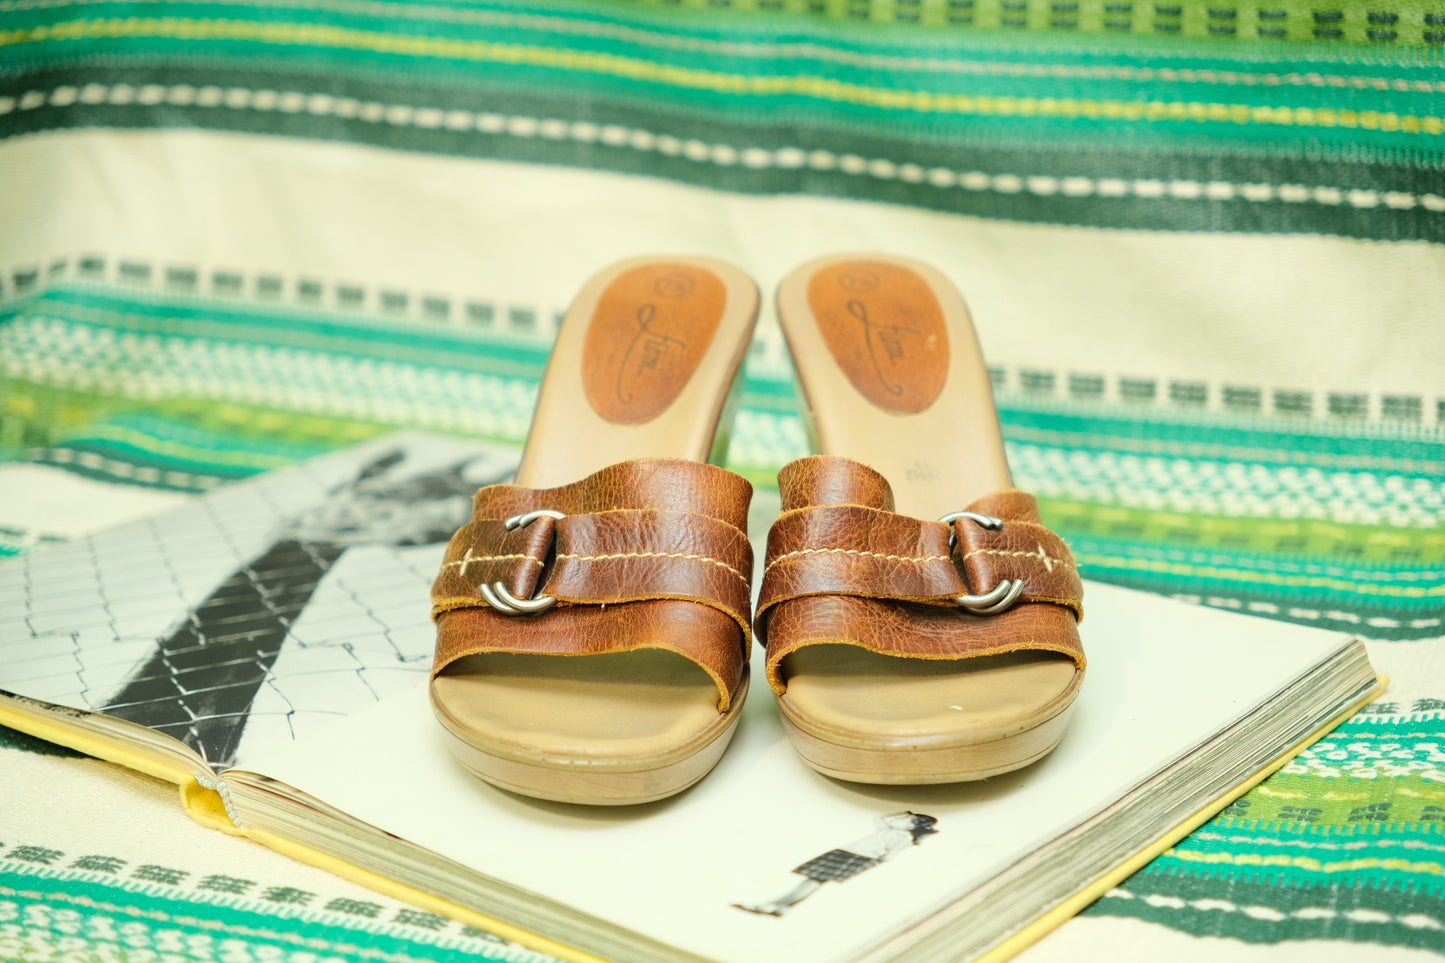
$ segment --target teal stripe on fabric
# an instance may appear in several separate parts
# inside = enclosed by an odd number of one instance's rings
[[[1346,420],[1263,418],[1140,406],[1093,406],[1095,411],[1083,412],[1062,402],[1040,407],[1017,395],[1000,395],[1000,418],[1010,438],[1039,445],[1066,444],[1067,449],[1094,448],[1173,458],[1243,461],[1280,467],[1314,465],[1339,470],[1379,471],[1435,481],[1445,474],[1445,431],[1401,426],[1386,440],[1376,425]]]
[[[1066,536],[1082,573],[1088,578],[1162,594],[1194,597],[1206,603],[1258,616],[1337,631],[1359,632],[1373,638],[1402,640],[1439,637],[1445,630],[1445,582],[1418,569],[1361,570],[1348,577],[1299,573],[1291,560],[1277,556],[1214,550],[1196,553],[1152,543],[1132,543],[1094,538],[1059,527]],[[1390,575],[1415,576],[1401,580]]]
[[[1383,564],[1328,557],[1267,558],[1249,550],[1232,552],[1216,545],[1204,550],[1150,542],[1078,536],[1071,546],[1077,558],[1089,560],[1089,568],[1106,567],[1108,558],[1144,559],[1159,563],[1162,568],[1174,566],[1179,570],[1230,569],[1238,571],[1238,590],[1277,583],[1278,591],[1298,596],[1300,600],[1332,594],[1330,589],[1376,596],[1379,605],[1397,610],[1417,606],[1438,612],[1445,607],[1445,575],[1391,562]],[[1181,592],[1196,576],[1178,575]]]
[[[190,488],[190,484],[168,483],[165,475],[172,473],[207,476],[210,482],[238,479],[295,463],[275,453],[258,451],[238,457],[232,456],[222,461],[208,457],[205,449],[194,450],[193,457],[184,457],[185,448],[167,435],[188,433],[184,425],[169,425],[171,432],[159,431],[153,439],[163,451],[145,445],[146,438],[136,433],[127,438],[107,437],[107,425],[94,425],[90,431],[65,440],[61,449],[67,453],[65,463],[77,472],[104,479],[112,475],[101,467],[92,468],[86,464],[88,455],[123,463],[138,470],[150,469],[160,474],[156,487]],[[56,451],[41,456],[46,460],[56,462]]]
[[[368,0],[315,0],[267,10],[269,19],[292,22],[385,23],[405,28],[408,24],[461,36],[476,31],[512,30],[554,33],[575,39],[596,38],[644,42],[658,33],[709,41],[790,43],[820,37],[872,54],[900,51],[919,55],[950,49],[960,36],[914,27],[750,13],[743,4],[705,11],[653,7],[630,0],[591,0],[585,5],[561,2],[518,4],[445,0],[422,2],[372,2]],[[1414,47],[1305,41],[1282,44],[1237,44],[1216,38],[1166,37],[1147,38],[1113,37],[1103,43],[1125,43],[1178,56],[1213,56],[1245,63],[1276,60],[1333,57],[1341,59],[1424,65],[1441,62],[1442,50],[1428,45]],[[258,4],[191,2],[65,2],[6,4],[7,21],[26,27],[81,17],[166,15],[213,18],[220,14],[235,16]],[[1074,35],[1025,37],[1013,31],[966,30],[973,42],[1002,48],[1027,46],[1055,59],[1067,57],[1101,43],[1097,38]],[[1429,2],[1410,4],[1423,22],[1432,14]],[[1175,5],[1180,9],[1202,6],[1197,0]],[[1398,3],[1380,2],[1375,8],[1399,8]],[[1213,4],[1224,10],[1230,3]],[[1287,1],[1270,5],[1285,8]],[[1349,2],[1335,6],[1359,7]]]
[[[0,337],[4,337],[6,320],[60,318],[71,334],[48,349],[67,359],[74,358],[76,339],[108,348],[127,341],[107,331],[162,335],[179,343],[211,341],[259,346],[265,356],[214,355],[245,378],[267,378],[266,371],[287,359],[278,349],[291,348],[358,360],[381,359],[425,366],[434,371],[481,370],[536,382],[545,366],[550,343],[542,336],[527,339],[412,323],[385,323],[367,316],[247,304],[244,308],[213,300],[189,302],[131,292],[122,295],[87,285],[57,285],[38,297],[18,300],[0,311]],[[1445,473],[1445,432],[1398,425],[1386,440],[1374,424],[1343,419],[1264,419],[1135,406],[1032,405],[1026,396],[1000,395],[1000,419],[1011,441],[1072,452],[1095,450],[1219,462],[1241,461],[1268,466],[1390,473],[1404,480],[1435,481]],[[746,389],[776,411],[797,412],[793,383],[749,374]],[[104,358],[155,366],[158,358],[139,344],[105,351]],[[276,369],[271,378],[288,381],[294,375]],[[27,348],[37,354],[47,347],[37,342]],[[227,442],[212,440],[215,451],[229,447]]]
[[[551,959],[472,931],[457,935],[458,924],[415,910],[415,937],[409,938],[362,916],[353,927],[324,921],[318,908],[306,905],[317,895],[292,888],[275,896],[293,900],[294,908],[245,909],[246,899],[214,895],[204,898],[185,898],[172,886],[102,881],[97,873],[66,872],[17,862],[0,862],[0,905],[14,910],[14,917],[26,921],[26,939],[54,960],[83,946],[94,949],[95,959],[150,960],[172,955],[179,946],[194,958],[227,958],[229,940],[240,940],[247,959],[265,959],[288,963],[325,959],[348,963],[373,963],[380,959],[395,963],[532,963]],[[428,931],[433,924],[446,928],[445,935]],[[324,915],[335,920],[340,914],[334,911]]]
[[[696,37],[662,33],[650,44],[538,31],[360,20],[293,22],[268,11],[252,19],[211,20],[170,15],[125,20],[67,20],[39,29],[62,32],[61,39],[29,39],[17,30],[11,43],[25,49],[31,67],[108,61],[115,52],[160,62],[229,60],[239,65],[274,57],[302,73],[319,68],[425,80],[432,86],[588,89],[595,96],[706,112],[714,117],[745,116],[764,106],[785,125],[857,126],[929,138],[965,135],[974,142],[1021,137],[1036,141],[1065,132],[1080,143],[1108,144],[1120,137],[1139,146],[1161,148],[1201,139],[1249,148],[1335,149],[1343,154],[1370,149],[1431,154],[1440,139],[1438,67],[1365,66],[1331,58],[1308,61],[1283,55],[1258,76],[1238,62],[1200,56],[1172,57],[1131,42],[1051,57],[1036,48],[1003,48],[970,40],[930,52],[937,66],[969,63],[971,70],[908,69],[918,55],[872,49],[841,62],[803,48],[790,57],[766,58],[753,42],[739,55],[709,48],[700,60]],[[63,31],[112,31],[118,36],[65,36]],[[209,36],[230,29],[247,40]],[[818,50],[842,52],[824,36]]]
[[[1198,875],[1217,878],[1234,878],[1243,864],[1247,878],[1273,886],[1293,888],[1330,885],[1352,865],[1381,865],[1368,873],[1373,885],[1390,889],[1425,889],[1439,899],[1441,854],[1438,850],[1404,851],[1380,844],[1394,840],[1376,840],[1376,845],[1342,853],[1332,850],[1293,850],[1283,857],[1278,848],[1263,840],[1253,845],[1246,842],[1232,842],[1227,845],[1188,840],[1190,855],[1205,858],[1216,855],[1227,856],[1232,864],[1213,872]],[[1163,857],[1148,878],[1174,869],[1168,857]],[[1280,865],[1281,859],[1290,859],[1289,865]]]
[[[764,32],[823,31],[875,42],[880,35],[920,43],[951,35],[924,27],[955,26],[970,34],[984,30],[1017,37],[1030,28],[1029,43],[1066,50],[1090,39],[1086,32],[1154,33],[1153,42],[1185,43],[1204,41],[1238,51],[1240,57],[1253,57],[1259,44],[1233,42],[1238,39],[1286,38],[1299,50],[1355,44],[1403,57],[1429,55],[1431,45],[1445,38],[1426,36],[1445,21],[1431,0],[1388,0],[1367,4],[1355,2],[1314,4],[1291,0],[1258,4],[1189,1],[1167,5],[1090,1],[1030,5],[1016,0],[1001,4],[995,0],[669,0],[646,3],[593,0],[584,8],[559,4],[531,5],[532,10],[567,13],[572,19],[605,22],[616,19],[706,31],[722,22],[736,31]],[[506,4],[473,4],[444,0],[414,4],[360,0],[318,1],[302,5],[299,15],[338,18],[353,14],[408,20],[440,19],[453,24],[485,22],[507,12]],[[84,9],[84,4],[51,2],[38,4],[20,2],[11,8],[18,13],[44,9]],[[175,7],[202,13],[226,8],[224,4],[176,3]],[[155,3],[113,3],[108,9],[144,11],[155,9]]]
[[[253,302],[234,308],[219,300],[190,302],[151,297],[140,291],[127,291],[123,298],[84,284],[61,284],[48,287],[43,295],[0,305],[0,325],[21,316],[45,317],[53,313],[65,318],[66,323],[100,330],[108,326],[191,339],[214,337],[262,346],[270,350],[289,348],[321,350],[344,356],[367,357],[380,356],[435,367],[464,367],[468,361],[484,361],[489,369],[535,379],[540,376],[550,349],[549,341],[535,338],[524,340],[502,333],[477,334],[463,329],[442,329],[411,324],[395,325],[361,314],[291,308],[272,310]]]
[[[188,489],[290,463],[300,458],[405,426],[518,443],[526,431],[549,346],[545,335],[513,333],[495,318],[475,329],[424,322],[387,322],[362,313],[279,306],[132,293],[118,298],[82,282],[12,301],[0,315],[0,353],[12,374],[10,411],[0,411],[0,451],[102,477],[111,472],[128,481]]]
[[[1291,886],[1237,879],[1222,888],[1191,876],[1154,873],[1147,870],[1130,878],[1125,885],[1083,911],[1084,915],[1128,917],[1157,923],[1198,936],[1235,938],[1247,942],[1275,943],[1284,940],[1330,939],[1439,950],[1440,928],[1445,922],[1445,906],[1438,894],[1403,888],[1363,886]],[[1358,951],[1368,955],[1367,946]]]
[[[202,426],[178,427],[174,421],[139,412],[110,417],[103,425],[89,426],[92,432],[98,428],[106,434],[92,436],[98,444],[108,442],[138,454],[154,451],[157,445],[146,443],[164,441],[168,444],[198,452],[197,465],[211,467],[233,458],[247,463],[247,474],[266,469],[258,466],[256,460],[265,459],[270,461],[270,467],[278,468],[322,454],[334,447],[316,440],[288,443],[283,440],[272,440],[264,448],[234,434]],[[84,444],[81,438],[71,438],[71,445]],[[127,445],[124,439],[136,439]]]
[[[1327,754],[1334,764],[1347,768],[1361,762],[1392,764],[1392,759],[1418,759],[1429,765],[1425,777],[1445,782],[1445,693],[1400,701],[1388,688],[1368,710],[1342,723],[1324,741],[1332,744]],[[1306,751],[1306,758],[1325,751],[1322,741]],[[1399,745],[1401,733],[1408,733],[1409,748]],[[1445,832],[1445,820],[1441,821],[1440,831]]]

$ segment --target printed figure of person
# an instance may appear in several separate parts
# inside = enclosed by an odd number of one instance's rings
[[[918,843],[927,836],[937,832],[935,817],[905,811],[879,816],[873,833],[842,848],[833,849],[794,868],[792,872],[805,878],[793,890],[774,900],[762,903],[733,903],[735,907],[755,914],[779,917],[816,891],[826,882],[843,882],[873,867]]]

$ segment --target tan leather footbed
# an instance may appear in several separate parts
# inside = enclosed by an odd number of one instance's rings
[[[517,760],[590,762],[639,768],[660,765],[719,720],[715,685],[697,666],[669,651],[647,650],[636,652],[574,656],[492,653],[467,656],[454,663],[456,671],[438,678],[437,689],[453,720],[466,731],[485,735],[488,749]]]
[[[892,484],[900,514],[936,519],[1012,482],[1002,447],[989,377],[965,304],[953,285],[935,270],[919,263],[871,255],[818,261],[789,276],[779,288],[778,313],[792,354],[819,453],[846,456],[878,470]]]
[[[627,261],[591,279],[579,293],[562,324],[541,385],[536,409],[515,482],[535,489],[570,483],[608,465],[638,457],[684,457],[707,462],[736,376],[742,363],[757,310],[757,292],[750,279],[728,264],[699,258],[659,258]]]
[[[849,457],[881,472],[891,482],[898,512],[927,519],[963,508],[977,497],[1012,486],[987,369],[965,304],[953,285],[932,267],[905,259],[873,254],[827,258],[804,266],[782,282],[777,309],[792,354],[819,453]],[[786,657],[782,668],[788,687],[781,699],[786,722],[803,727],[816,744],[843,748],[818,767],[849,775],[849,768],[889,764],[846,749],[854,743],[953,746],[951,763],[973,768],[980,777],[996,770],[995,757],[970,749],[1027,729],[1062,712],[1077,684],[1073,660],[1057,654],[1025,652],[957,662],[907,660],[841,644],[811,646]],[[871,773],[872,781],[888,781],[885,771]]]

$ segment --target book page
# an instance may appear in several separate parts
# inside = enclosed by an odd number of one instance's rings
[[[516,452],[414,433],[401,433],[226,487],[176,508],[0,563],[0,688],[29,698],[124,719],[181,741],[217,769],[243,762],[252,750],[301,737],[426,676],[433,651],[426,595],[449,537],[470,514],[470,496],[478,486],[503,479],[511,473]]]
[[[492,788],[454,762],[429,707],[425,684],[415,685],[323,733],[256,762],[257,769],[371,824],[482,872],[710,959],[738,963],[848,959],[874,940],[941,907],[1100,809],[1186,751],[1213,736],[1349,642],[1339,635],[1195,606],[1090,582],[1082,631],[1090,665],[1070,728],[1058,750],[1037,765],[981,782],[935,787],[880,787],[837,782],[814,773],[791,751],[755,658],[754,685],[738,735],[717,768],[696,787],[670,800],[636,807],[585,807],[535,801]],[[906,811],[932,816],[938,831],[891,853],[875,867],[823,886],[781,917],[758,915],[733,906],[780,898],[804,879],[792,870],[832,851],[885,843],[889,815]]]

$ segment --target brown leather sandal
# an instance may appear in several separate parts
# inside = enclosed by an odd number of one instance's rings
[[[881,255],[849,255],[810,262],[785,279],[779,290],[779,311],[821,455],[794,461],[779,474],[783,511],[771,530],[755,628],[767,648],[767,674],[795,749],[818,772],[855,782],[915,784],[975,780],[1026,766],[1057,746],[1084,675],[1085,659],[1076,629],[1083,590],[1067,545],[1041,524],[1033,497],[1012,488],[988,376],[964,302],[946,278],[925,264]]]
[[[757,313],[757,288],[740,270],[708,258],[636,259],[615,265],[589,280],[564,319],[541,389],[534,419],[514,484],[487,487],[476,494],[472,520],[453,537],[431,594],[438,636],[430,699],[457,758],[483,780],[537,798],[589,804],[641,803],[675,794],[701,779],[720,758],[736,726],[746,693],[752,558],[745,523],[752,488],[744,478],[703,462],[725,450],[731,402]]]

